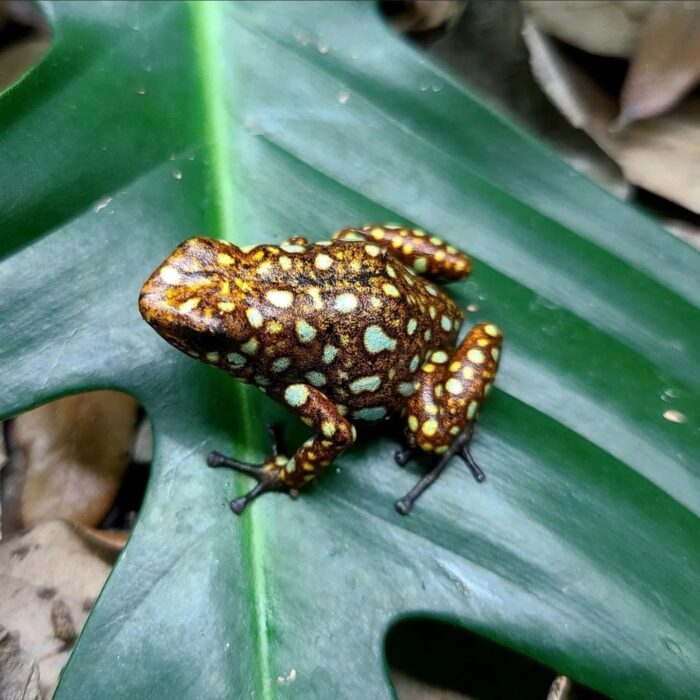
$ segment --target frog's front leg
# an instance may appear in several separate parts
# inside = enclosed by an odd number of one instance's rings
[[[412,451],[416,449],[439,455],[440,459],[410,492],[396,502],[396,509],[403,514],[408,513],[416,500],[441,475],[454,455],[461,456],[477,481],[484,481],[485,475],[471,454],[469,447],[478,413],[491,388],[498,366],[502,339],[500,330],[492,323],[483,323],[473,327],[451,357],[441,350],[434,352],[420,370],[418,377],[418,391],[408,400],[407,411],[409,450],[397,452],[397,462],[405,464]]]
[[[339,231],[333,235],[333,239],[351,241],[365,240],[369,244],[389,250],[394,257],[423,277],[450,280],[462,279],[469,275],[472,267],[470,258],[437,237],[420,229],[386,225],[373,224],[355,228],[347,228]]]
[[[354,442],[356,434],[355,429],[338,411],[335,405],[319,390],[306,384],[293,384],[278,392],[268,391],[269,395],[293,409],[302,420],[316,429],[317,433],[302,444],[291,459],[279,453],[277,440],[273,457],[259,466],[245,463],[224,456],[215,451],[209,455],[208,464],[213,467],[227,467],[254,477],[259,483],[246,494],[230,502],[231,509],[239,515],[248,503],[264,492],[284,489],[294,496],[298,489],[312,480],[336,458],[340,453]]]

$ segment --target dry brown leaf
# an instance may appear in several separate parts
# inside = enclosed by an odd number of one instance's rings
[[[78,528],[60,521],[50,521],[38,525],[28,532],[5,539],[0,544],[0,625],[10,631],[26,657],[27,663],[22,668],[33,668],[44,698],[51,698],[61,669],[68,657],[72,643],[78,635],[93,604],[100,591],[116,557],[116,553],[86,538]],[[0,697],[5,698],[1,688],[0,683]]]
[[[522,4],[531,20],[549,34],[573,46],[592,53],[605,56],[628,57],[635,52],[643,25],[650,11],[659,3],[663,3],[667,0],[522,0]]]
[[[465,0],[417,0],[411,3],[396,3],[405,5],[404,12],[392,13],[390,17],[391,23],[397,31],[406,32],[423,32],[435,29],[446,25],[450,25],[457,21],[465,5]]]
[[[620,100],[620,114],[615,126],[620,129],[632,122],[661,114],[677,104],[700,80],[700,3],[680,0],[671,0],[655,4],[644,23],[638,45],[624,83]]]
[[[2,488],[2,526],[5,535],[43,520],[60,518],[88,526],[95,526],[101,522],[114,500],[128,464],[138,406],[134,399],[120,392],[100,391],[64,398],[17,417],[9,426],[7,450],[11,458],[3,471]]]
[[[0,697],[4,700],[39,700],[41,696],[39,685],[39,672],[30,655],[21,648],[18,638],[0,624]]]
[[[688,100],[672,112],[641,122],[634,123],[621,132],[613,133],[612,129],[618,110],[617,103],[586,74],[560,51],[551,38],[530,21],[526,19],[523,35],[530,54],[533,73],[546,93],[573,125],[586,131],[606,153],[618,163],[629,181],[640,187],[660,195],[696,213],[700,213],[700,99]]]

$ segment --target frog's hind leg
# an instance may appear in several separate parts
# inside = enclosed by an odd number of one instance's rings
[[[498,367],[502,339],[500,330],[493,323],[483,323],[473,327],[461,344],[449,358],[445,351],[435,351],[420,370],[418,377],[419,389],[408,401],[407,410],[409,433],[409,448],[396,454],[397,462],[405,464],[416,448],[440,456],[439,461],[408,494],[395,503],[397,510],[403,514],[408,513],[416,499],[434,483],[455,455],[460,455],[477,481],[484,481],[485,475],[470,452],[470,444],[479,410],[490,390]]]
[[[418,274],[424,277],[447,280],[455,280],[467,277],[471,271],[471,262],[470,258],[437,237],[419,229],[385,225],[367,225],[356,228],[346,228],[334,234],[333,239],[337,240],[354,241],[364,240],[371,244],[389,250],[392,255]]]
[[[295,411],[304,422],[316,428],[318,432],[302,444],[291,459],[284,456],[276,427],[270,427],[274,445],[273,457],[260,465],[250,464],[226,457],[217,452],[209,454],[208,465],[215,467],[228,467],[257,479],[259,483],[248,493],[230,502],[231,509],[237,514],[241,513],[248,503],[266,491],[284,490],[295,496],[300,488],[312,480],[331,463],[345,449],[354,442],[356,434],[354,428],[338,411],[334,404],[318,389],[304,384],[292,384],[275,396]]]

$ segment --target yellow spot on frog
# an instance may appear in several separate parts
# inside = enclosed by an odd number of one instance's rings
[[[436,434],[438,429],[438,422],[434,419],[429,419],[422,424],[421,430],[424,434],[430,437]]]
[[[201,301],[200,297],[193,297],[179,305],[178,309],[182,313],[187,313],[197,308]]]
[[[282,290],[269,290],[265,295],[268,301],[279,308],[290,308],[294,300],[294,296],[291,292]]]
[[[464,389],[463,385],[459,381],[454,378],[447,379],[445,386],[446,390],[451,394],[458,395],[462,393]]]
[[[498,337],[501,335],[500,330],[495,324],[487,324],[484,326],[484,330],[490,337]]]
[[[161,268],[159,275],[162,281],[168,284],[174,285],[178,283],[180,279],[180,275],[178,271],[173,267],[169,266],[165,266]]]
[[[481,364],[484,362],[485,358],[484,352],[478,348],[471,348],[467,353],[467,359],[471,362],[475,364]]]
[[[417,417],[414,415],[409,415],[408,418],[408,422],[409,428],[412,432],[416,432],[418,429],[419,424],[418,421]]]
[[[327,420],[322,422],[321,427],[322,434],[326,437],[332,438],[336,431],[336,425],[331,421]]]
[[[399,293],[397,289],[394,285],[385,282],[382,286],[384,293],[392,297],[400,297]]]
[[[217,306],[221,311],[228,312],[233,311],[236,305],[232,302],[218,302]]]
[[[355,310],[359,303],[356,295],[352,293],[344,293],[337,296],[334,303],[335,309],[342,313],[349,313]]]
[[[217,256],[217,263],[222,266],[226,267],[230,266],[233,262],[233,258],[226,253],[219,253]]]
[[[290,258],[285,255],[281,255],[278,260],[280,266],[283,270],[287,271],[291,269],[292,265]]]
[[[256,272],[260,276],[265,276],[269,274],[272,270],[272,264],[269,260],[261,263]]]
[[[307,289],[307,294],[311,297],[313,305],[316,310],[321,310],[324,308],[323,301],[318,288],[316,287],[311,287]]]
[[[325,254],[318,254],[315,259],[315,265],[318,269],[322,270],[326,270],[330,268],[333,264],[333,259],[329,256]]]

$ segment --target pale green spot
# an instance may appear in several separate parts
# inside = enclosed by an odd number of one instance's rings
[[[284,244],[279,247],[283,250],[287,252],[302,252],[306,249],[303,246],[295,244]]]
[[[467,417],[470,421],[471,420],[473,419],[476,413],[478,406],[478,405],[477,401],[471,401],[468,407],[467,412]]]
[[[380,377],[376,375],[368,376],[359,378],[350,383],[349,388],[353,393],[370,392],[376,391],[380,387],[381,383]]]
[[[212,363],[216,363],[220,361],[220,354],[217,352],[210,352],[205,355],[205,357],[207,361]]]
[[[407,331],[408,335],[413,335],[417,327],[417,320],[412,318],[408,322],[407,327]]]
[[[387,412],[385,407],[380,406],[380,407],[363,408],[353,412],[353,417],[356,418],[369,421],[379,420],[385,417]]]
[[[441,326],[444,330],[448,332],[452,330],[452,322],[447,316],[443,315],[441,318]]]
[[[400,394],[406,397],[408,397],[415,393],[415,389],[412,382],[404,382],[400,383],[398,389]]]
[[[366,349],[369,353],[376,354],[384,350],[394,351],[396,348],[396,340],[388,336],[380,326],[376,325],[369,325],[365,331],[364,336],[364,344]]]
[[[428,264],[427,258],[423,257],[417,257],[413,263],[413,267],[418,273],[423,273],[427,270]]]
[[[260,375],[256,375],[255,377],[254,375],[254,381],[256,385],[261,386],[269,386],[270,382],[266,377]]]
[[[252,337],[241,346],[241,350],[246,354],[251,355],[255,354],[259,346],[259,341],[254,337]]]
[[[246,315],[248,320],[250,324],[253,328],[258,328],[262,326],[263,322],[263,317],[261,313],[257,309],[253,308],[246,309]]]
[[[347,232],[342,235],[341,240],[348,241],[362,241],[366,240],[359,234],[354,232]]]
[[[293,384],[286,387],[284,394],[285,400],[291,407],[299,407],[305,404],[309,397],[309,391],[307,387],[301,384]]]
[[[285,467],[285,469],[287,473],[293,473],[296,469],[296,465],[295,458],[291,458],[287,463]]]
[[[305,376],[312,385],[318,387],[325,385],[327,380],[325,375],[323,373],[316,371],[307,372]]]
[[[295,325],[297,335],[302,342],[311,342],[315,337],[317,332],[316,329],[303,319],[298,319]]]
[[[290,359],[286,357],[282,357],[274,360],[271,367],[272,371],[277,373],[285,371],[289,367],[291,363]]]
[[[445,384],[445,388],[449,393],[454,395],[458,395],[462,393],[464,389],[463,385],[455,378],[449,378]]]
[[[495,347],[491,348],[491,354],[494,361],[498,361],[498,360],[500,356],[500,352],[499,348]]]
[[[432,361],[438,364],[442,364],[447,362],[448,358],[447,354],[443,351],[439,351],[432,353],[431,358]]]
[[[416,354],[412,359],[410,363],[409,368],[411,372],[415,372],[418,368],[420,361],[420,357]]]
[[[227,360],[230,365],[235,369],[239,369],[246,365],[247,359],[238,353],[233,352],[227,355]]]
[[[334,303],[335,309],[342,313],[349,313],[355,310],[358,305],[358,300],[355,294],[351,293],[344,293],[337,296]]]
[[[437,296],[437,290],[431,285],[426,285],[426,290],[429,294],[433,296]]]
[[[329,344],[325,346],[323,353],[323,362],[326,364],[330,364],[335,358],[338,352],[338,348]]]
[[[427,342],[428,341],[430,340],[432,336],[432,332],[431,329],[427,329],[424,334],[424,338]]]

